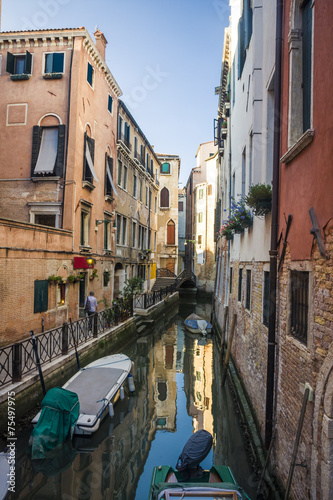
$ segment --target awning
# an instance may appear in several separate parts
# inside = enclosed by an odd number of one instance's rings
[[[86,159],[90,170],[96,182],[99,182],[94,167],[90,152],[89,147],[87,142],[86,147]]]
[[[111,184],[112,189],[115,195],[118,196],[118,194],[113,181],[109,165],[107,163],[107,173],[109,180]]]
[[[55,164],[57,155],[58,139],[58,128],[44,128],[42,132],[42,138],[38,157],[36,165],[34,170],[34,174],[49,174],[54,172]]]

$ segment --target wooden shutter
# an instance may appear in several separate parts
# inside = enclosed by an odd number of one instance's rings
[[[161,190],[160,199],[160,207],[165,208],[169,208],[169,192],[167,188],[165,187]]]
[[[52,64],[52,72],[57,73],[62,73],[64,70],[64,54],[62,53],[53,53]]]
[[[167,244],[170,245],[174,245],[175,243],[175,225],[173,221],[169,221],[167,225]]]
[[[31,74],[32,62],[32,54],[27,51],[26,52],[25,62],[24,69],[24,73],[27,74]]]
[[[13,54],[9,52],[7,52],[6,73],[7,72],[11,74],[14,74],[15,62],[15,58]]]
[[[311,124],[311,79],[312,57],[312,13],[311,2],[308,0],[302,8],[302,26],[303,30],[302,47],[302,75],[303,83],[302,81],[303,93],[303,132],[310,128]]]
[[[48,281],[46,280],[36,280],[34,284],[34,313],[37,313],[47,311],[48,307]]]
[[[41,127],[37,126],[34,126],[33,129],[32,147],[31,168],[31,175],[33,178],[34,174],[34,170],[37,162],[40,146],[41,137],[42,131]]]
[[[63,124],[58,126],[58,140],[57,151],[57,155],[54,174],[57,176],[61,177],[63,176],[64,162],[65,139],[65,124],[64,126]]]

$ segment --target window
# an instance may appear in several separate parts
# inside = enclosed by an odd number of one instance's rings
[[[141,203],[142,201],[142,181],[140,178],[139,187],[139,199]]]
[[[90,219],[90,210],[88,207],[82,206],[81,211],[81,220],[80,241],[80,245],[83,246],[89,246],[89,239]]]
[[[198,245],[202,245],[202,235],[198,235],[198,240],[197,243],[198,241]]]
[[[127,188],[127,168],[124,164],[123,173],[123,189],[126,190]]]
[[[26,54],[13,54],[7,51],[7,58],[6,71],[12,75],[31,75],[32,63],[32,54],[27,51],[26,50]]]
[[[113,109],[113,100],[111,95],[109,93],[108,96],[108,110],[112,115]]]
[[[210,196],[212,195],[212,184],[209,184],[207,187],[207,195]]]
[[[62,52],[56,52],[52,53],[48,53],[44,54],[44,74],[51,74],[58,73],[62,74],[64,71],[64,53]]]
[[[138,158],[138,141],[136,136],[134,136],[134,157],[137,158]]]
[[[117,214],[117,244],[120,244],[121,225],[121,216]]]
[[[198,197],[199,199],[203,199],[203,195],[204,191],[201,187],[201,189],[199,189],[198,193]]]
[[[157,198],[155,195],[155,210],[154,210],[156,214],[157,212]]]
[[[92,88],[94,87],[94,73],[95,71],[92,65],[88,62],[87,71],[87,81]]]
[[[245,305],[246,309],[250,310],[251,302],[251,270],[246,270],[246,296]]]
[[[161,165],[161,171],[160,169],[161,174],[170,174],[170,164],[166,162]]]
[[[203,212],[199,212],[198,215],[198,222],[201,223],[203,222]]]
[[[136,198],[137,196],[137,177],[134,173],[133,178],[133,197]]]
[[[56,227],[56,216],[51,214],[35,214],[34,218],[35,220],[35,224],[47,226],[52,227]]]
[[[246,148],[243,149],[242,158],[242,181],[241,194],[242,198],[244,198],[246,193],[245,194],[246,184]]]
[[[37,177],[52,176],[63,177],[64,159],[65,135],[65,125],[60,125],[56,127],[46,127],[34,126],[33,129],[32,150],[31,163],[31,177]]]
[[[149,191],[147,186],[146,189],[146,197],[145,204],[148,208],[149,196]]]
[[[265,271],[264,274],[264,280],[263,301],[263,324],[267,327],[268,327],[269,321],[269,317],[270,297],[270,292],[269,294],[270,286],[270,273]]]
[[[165,187],[161,190],[160,197],[160,207],[163,208],[169,208],[169,190]]]
[[[36,280],[34,283],[34,314],[38,313],[43,312],[48,310],[48,281],[46,280]]]
[[[136,246],[136,236],[137,226],[136,222],[133,221],[132,230],[132,247],[135,248]]]
[[[121,186],[122,176],[122,163],[119,159],[118,161],[118,185]]]
[[[113,160],[106,152],[105,159],[105,184],[104,189],[105,187],[105,196],[113,197],[113,191],[114,187],[113,180]]]
[[[253,13],[251,5],[251,0],[244,0],[243,5],[243,9],[242,14],[239,20],[238,29],[238,78],[241,77],[246,57],[246,50],[249,45],[251,39],[252,33]]]
[[[178,204],[178,210],[179,212],[183,212],[183,206],[184,202],[183,201],[179,201]]]
[[[175,224],[173,221],[169,221],[167,224],[167,245],[175,245]]]
[[[291,271],[291,334],[300,341],[305,344],[307,343],[307,326],[308,322],[309,294],[309,272]]]
[[[92,184],[94,178],[98,183],[98,179],[94,167],[94,160],[95,142],[92,138],[87,135],[87,132],[85,132],[84,139],[84,148],[85,154],[84,152],[83,171],[83,180],[88,182]]]
[[[238,301],[241,302],[242,294],[242,277],[243,269],[239,269],[239,273],[238,286]]]
[[[127,229],[127,220],[124,216],[122,222],[122,245],[126,245],[127,235],[126,233]]]
[[[230,266],[229,282],[229,292],[231,295],[232,291],[233,277],[233,268],[231,267]]]
[[[149,171],[149,155],[147,152],[146,157],[146,170]]]
[[[60,226],[61,206],[61,202],[27,202],[30,209],[30,223],[37,224],[50,227],[54,227],[59,228]]]
[[[152,202],[152,193],[150,189],[149,190],[149,205],[148,205],[150,210],[151,210]]]
[[[111,250],[111,219],[106,215],[104,215],[104,250]]]
[[[65,304],[66,294],[66,285],[65,283],[61,283],[57,285],[57,298],[56,298],[58,306],[64,305]]]

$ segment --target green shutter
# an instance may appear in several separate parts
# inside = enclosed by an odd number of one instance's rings
[[[250,0],[245,0],[244,3],[244,48],[248,48],[252,34],[252,16],[253,18],[252,9],[250,4]]]
[[[37,161],[39,152],[41,136],[42,131],[41,127],[37,126],[34,126],[33,129],[32,149],[31,164],[31,174],[32,178],[34,175],[34,171]]]
[[[7,56],[6,71],[7,72],[11,74],[14,74],[15,60],[13,53],[7,52]]]
[[[64,55],[63,53],[59,53],[55,52],[57,53],[53,53],[53,57],[52,72],[55,73],[62,73],[64,69],[63,67],[64,59]]]
[[[24,69],[24,73],[27,74],[31,74],[32,62],[32,54],[27,51],[26,52],[25,62]]]
[[[87,166],[86,156],[87,138],[87,134],[85,131],[84,136],[84,143],[83,160],[83,180],[87,179],[86,178],[86,171],[88,167]]]
[[[303,30],[302,47],[302,56],[303,100],[303,132],[310,128],[311,124],[311,81],[312,53],[312,13],[311,2],[308,0],[302,8],[302,26]]]
[[[93,82],[93,68],[91,64],[89,63],[88,62],[87,73],[87,79],[88,83],[92,86]]]
[[[58,136],[57,155],[55,167],[55,171],[54,172],[56,176],[62,177],[63,175],[64,160],[65,138],[65,125],[59,125],[58,128]]]
[[[34,284],[34,313],[38,313],[43,312],[48,310],[48,281],[46,280],[36,280]]]

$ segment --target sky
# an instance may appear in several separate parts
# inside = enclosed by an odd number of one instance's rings
[[[224,31],[228,23],[230,13],[229,0],[27,0],[2,0],[1,31],[85,27],[94,40],[93,34],[97,26],[103,32],[108,42],[106,50],[106,62],[123,93],[121,98],[129,108],[140,127],[157,153],[179,155],[181,159],[180,188],[186,184],[190,171],[196,165],[195,155],[200,144],[213,140],[213,122],[217,114],[218,98],[215,94],[215,87],[220,85],[220,78]]]

